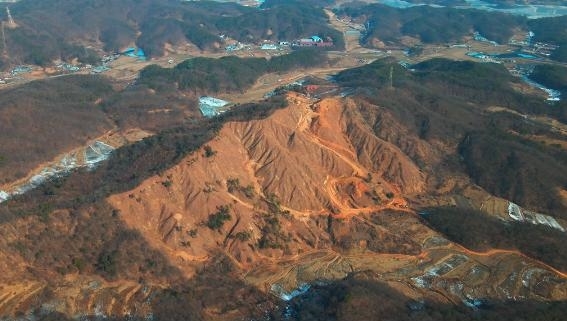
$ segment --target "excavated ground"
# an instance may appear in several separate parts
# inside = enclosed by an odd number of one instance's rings
[[[421,196],[427,192],[428,173],[422,169],[398,146],[435,162],[439,153],[428,146],[416,144],[419,139],[409,132],[395,137],[395,131],[404,127],[385,111],[381,117],[388,121],[379,138],[358,111],[355,103],[350,99],[334,98],[314,101],[297,94],[290,94],[288,107],[263,120],[228,123],[208,146],[214,151],[214,156],[206,157],[204,151],[190,155],[177,166],[157,177],[149,179],[134,190],[110,197],[109,202],[119,210],[129,226],[142,232],[149,242],[164,249],[176,266],[190,277],[202,262],[213,256],[219,248],[235,262],[246,282],[266,291],[276,288],[290,291],[304,283],[343,278],[350,272],[372,270],[381,274],[385,280],[402,282],[425,296],[441,293],[450,302],[467,302],[475,298],[539,298],[558,299],[567,297],[567,281],[564,274],[513,251],[472,252],[448,241],[424,225],[409,204],[425,202]],[[265,218],[270,208],[264,200],[276,196],[282,210],[288,214],[278,217],[285,240],[281,246],[263,247],[259,245],[265,234]],[[221,228],[213,230],[205,226],[210,214],[224,204],[231,208],[231,218]],[[481,207],[489,195],[476,186],[468,188],[472,206]],[[454,178],[453,188],[445,186],[445,199],[453,200],[451,193],[456,189],[462,190],[463,178]],[[227,182],[236,180],[253,192],[246,195],[240,190],[228,192]],[[248,235],[247,240],[239,239],[234,235]],[[491,210],[491,214],[496,215],[502,211]]]
[[[376,107],[383,126],[377,131],[361,114],[355,101],[348,98],[328,98],[318,101],[291,92],[288,96],[289,107],[277,111],[267,119],[227,123],[212,141],[160,175],[151,177],[130,191],[110,196],[107,200],[128,228],[140,233],[150,247],[160,252],[185,280],[197,280],[210,266],[219,266],[217,259],[220,255],[230,261],[230,271],[242,284],[233,286],[252,295],[250,300],[229,309],[216,299],[214,304],[203,303],[205,314],[211,320],[239,319],[245,315],[241,306],[273,307],[269,301],[262,301],[260,293],[271,293],[282,297],[305,284],[343,279],[352,272],[371,271],[407,296],[415,299],[426,298],[437,302],[474,305],[475,300],[535,299],[540,300],[567,300],[567,275],[515,251],[495,250],[483,253],[473,252],[451,242],[427,226],[417,213],[417,207],[458,202],[453,193],[464,193],[473,208],[485,207],[486,211],[497,216],[507,209],[497,200],[490,201],[490,195],[461,177],[447,177],[446,184],[435,185],[437,197],[432,197],[432,175],[438,181],[448,173],[432,172],[440,151],[431,145],[424,144],[389,113]],[[23,274],[20,282],[5,283],[0,292],[0,315],[11,316],[38,304],[49,288],[51,298],[43,307],[69,316],[90,315],[123,317],[127,315],[146,316],[154,313],[157,296],[169,285],[162,279],[109,281],[94,275],[53,276],[52,282],[34,280],[33,275]],[[0,253],[6,279],[15,280],[18,273],[26,269],[24,260],[9,253]],[[196,294],[216,285],[211,281],[206,286],[199,282]],[[427,162],[426,166],[415,164],[415,154]]]

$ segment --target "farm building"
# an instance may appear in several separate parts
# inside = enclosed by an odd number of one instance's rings
[[[329,47],[333,45],[332,39],[328,38],[325,42],[321,37],[315,35],[309,38],[305,38],[297,40],[298,41],[293,42],[292,46],[307,47]]]
[[[140,60],[146,60],[145,52],[140,48],[137,49],[133,47],[130,47],[125,50],[121,52],[121,54],[130,57],[137,58]]]
[[[278,48],[278,46],[274,44],[263,44],[261,47],[262,50],[277,50]]]

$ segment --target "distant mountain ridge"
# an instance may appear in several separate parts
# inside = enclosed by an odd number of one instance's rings
[[[253,43],[265,40],[284,40],[289,41],[314,34],[333,38],[336,48],[343,48],[342,34],[327,25],[327,17],[322,9],[298,2],[282,3],[266,3],[261,9],[242,6],[235,3],[225,3],[205,1],[187,2],[176,0],[159,1],[155,0],[55,0],[39,1],[23,0],[9,6],[17,27],[4,29],[6,47],[0,41],[1,51],[6,53],[0,60],[0,66],[11,64],[24,64],[47,65],[57,59],[70,60],[77,57],[80,61],[91,63],[96,60],[101,51],[109,53],[118,51],[134,44],[143,49],[148,56],[163,56],[166,44],[173,45],[192,44],[203,50],[214,50],[221,47],[221,33],[239,41]]]

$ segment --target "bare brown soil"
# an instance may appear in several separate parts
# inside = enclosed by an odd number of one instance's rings
[[[172,262],[190,278],[195,272],[195,267],[210,259],[219,248],[240,268],[246,281],[269,292],[275,283],[290,291],[301,283],[321,279],[335,279],[344,277],[350,272],[370,269],[382,274],[385,279],[420,288],[421,277],[429,280],[420,293],[429,297],[442,292],[446,303],[458,303],[472,293],[482,293],[482,297],[503,298],[516,292],[526,296],[537,295],[519,284],[521,278],[509,283],[511,273],[526,273],[530,285],[550,277],[556,284],[544,297],[557,299],[566,293],[567,283],[564,273],[531,259],[516,251],[496,250],[480,253],[471,251],[448,241],[422,224],[408,204],[426,189],[424,174],[397,147],[376,137],[356,115],[356,106],[352,101],[335,98],[314,102],[300,95],[291,94],[288,99],[291,106],[264,120],[227,124],[208,145],[216,154],[207,158],[204,151],[190,155],[176,166],[160,175],[149,179],[132,191],[109,197],[110,201],[130,227],[140,231],[149,242],[166,253]],[[263,217],[267,210],[264,200],[275,194],[281,202],[281,208],[292,216],[279,218],[282,228],[288,236],[280,248],[263,248],[259,245],[264,233]],[[231,218],[219,230],[210,230],[205,224],[210,214],[223,204],[230,207]],[[471,206],[484,206],[488,212],[501,213],[503,208],[489,208],[489,202],[481,202],[489,195],[476,188],[466,195],[472,196]],[[251,186],[254,192],[252,197],[227,190],[227,181],[236,178],[242,186]],[[438,276],[430,273],[459,256],[465,261]],[[452,292],[446,282],[461,282],[465,284],[464,292]],[[240,232],[249,232],[250,239],[241,242],[232,236]],[[495,293],[490,284],[499,284]],[[479,268],[484,272],[474,275]]]
[[[140,317],[164,311],[173,298],[165,294],[177,278],[195,287],[192,295],[202,297],[201,317],[208,320],[242,319],[256,305],[269,309],[275,308],[266,298],[281,291],[291,291],[306,282],[340,280],[355,272],[370,271],[409,298],[425,298],[447,304],[460,304],[471,297],[498,300],[519,296],[540,300],[564,300],[567,296],[567,278],[561,270],[536,261],[516,251],[495,249],[485,252],[475,252],[453,243],[426,225],[416,212],[421,207],[450,203],[480,209],[492,215],[506,218],[507,201],[494,198],[462,177],[446,172],[432,170],[439,160],[437,147],[422,142],[387,111],[376,106],[364,106],[352,99],[335,97],[316,100],[291,92],[287,97],[289,106],[264,119],[226,123],[213,140],[169,169],[147,179],[131,190],[108,197],[114,222],[96,221],[98,234],[103,235],[110,224],[124,223],[130,234],[138,232],[146,250],[161,254],[172,269],[171,279],[154,270],[133,271],[126,265],[119,278],[105,279],[87,266],[81,272],[71,265],[66,272],[31,265],[33,253],[16,241],[23,229],[35,234],[33,226],[44,226],[31,216],[1,225],[8,250],[0,255],[0,265],[7,270],[2,277],[5,291],[0,290],[0,315],[15,315],[35,306],[35,302],[47,302],[64,315],[105,315],[121,317],[130,313]],[[63,210],[52,213],[47,230],[58,235],[80,233],[81,222],[93,214]],[[114,144],[142,138],[146,133],[133,131],[105,135],[106,142]],[[230,294],[224,302],[212,294],[221,285],[246,299],[237,300]],[[379,128],[372,128],[368,115],[361,112],[370,110],[382,121]],[[229,217],[216,226],[213,218],[225,207]],[[429,165],[420,167],[414,163],[416,154]],[[219,269],[211,275],[204,273],[210,268]],[[141,280],[125,275],[144,275]],[[444,182],[432,185],[431,180]]]

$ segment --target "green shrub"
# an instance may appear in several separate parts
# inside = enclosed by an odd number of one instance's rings
[[[225,222],[231,219],[230,210],[229,206],[227,205],[217,206],[217,211],[209,215],[208,220],[206,224],[210,229],[215,230],[221,229]]]
[[[215,155],[216,153],[209,145],[205,145],[204,148],[204,156],[208,158],[209,158]]]

